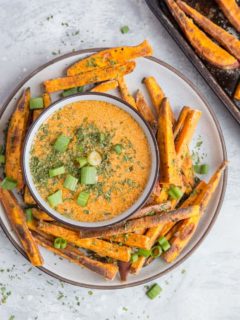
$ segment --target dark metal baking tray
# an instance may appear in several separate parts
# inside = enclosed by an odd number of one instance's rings
[[[239,80],[240,70],[221,70],[211,65],[199,57],[184,36],[177,23],[172,16],[167,7],[164,0],[145,0],[148,6],[182,50],[187,57],[192,63],[215,93],[219,97],[236,120],[240,123],[240,103],[232,99],[234,91]],[[229,23],[213,0],[188,0],[187,3],[202,13],[210,18],[213,22],[217,22],[220,26],[234,34],[239,38],[239,34]]]

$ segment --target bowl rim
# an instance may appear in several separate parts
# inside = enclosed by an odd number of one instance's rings
[[[23,145],[23,150],[21,160],[24,179],[27,186],[33,198],[41,209],[47,212],[51,217],[65,225],[76,230],[85,229],[104,229],[115,224],[120,223],[128,219],[136,212],[142,208],[149,198],[157,181],[159,174],[160,159],[157,141],[152,128],[150,126],[140,113],[128,103],[122,99],[106,93],[90,92],[83,93],[77,93],[57,100],[50,105],[50,106],[43,110],[41,114],[36,121],[34,121],[28,129]],[[76,97],[86,97],[86,100],[78,100],[81,101],[87,101],[89,96],[98,97],[104,97],[112,100],[113,105],[115,100],[126,107],[125,111],[132,117],[131,113],[127,111],[129,109],[142,121],[148,134],[148,140],[151,140],[152,146],[150,153],[153,159],[154,163],[150,172],[148,181],[142,193],[147,193],[143,196],[141,193],[139,197],[134,203],[140,202],[135,209],[134,207],[127,215],[126,213],[131,207],[109,220],[105,220],[97,222],[84,222],[68,218],[65,222],[64,216],[59,212],[53,209],[58,215],[53,214],[44,204],[47,201],[40,201],[39,197],[37,197],[32,187],[32,184],[29,180],[28,173],[30,174],[26,168],[26,156],[29,140],[35,128],[38,124],[42,125],[47,119],[44,119],[44,115],[59,105],[57,109],[50,113],[49,118],[57,111],[67,106],[68,104],[77,102],[79,101],[69,102],[67,100],[72,100]],[[143,131],[143,127],[135,117],[134,119],[140,126]],[[31,140],[30,147],[36,134],[36,133],[36,131]],[[118,108],[122,108],[118,105],[114,105]],[[64,102],[65,104],[61,106]]]
[[[91,284],[87,284],[83,282],[71,280],[59,275],[56,271],[52,271],[43,266],[37,268],[46,274],[56,279],[75,286],[85,288],[103,290],[110,290],[123,289],[138,286],[157,279],[175,269],[192,255],[206,238],[216,221],[220,211],[225,196],[228,178],[228,166],[223,173],[223,183],[220,198],[213,217],[205,231],[192,248],[175,263],[171,264],[168,269],[161,271],[154,275],[149,276],[141,280],[136,280],[130,283],[122,284],[118,284],[110,286],[107,283],[103,285]],[[5,100],[0,111],[0,117],[1,119],[7,109],[9,104],[14,97],[25,84],[41,71],[50,66],[65,59],[82,54],[89,54],[103,50],[108,48],[106,47],[99,47],[95,48],[82,49],[67,53],[57,57],[39,66],[16,85]],[[210,113],[216,126],[221,142],[224,160],[227,160],[227,151],[222,129],[214,111],[210,106],[205,96],[190,79],[177,69],[166,62],[155,57],[152,56],[143,58],[152,61],[166,68],[177,75],[191,87],[201,99]],[[29,261],[29,259],[19,243],[15,240],[11,233],[7,228],[1,217],[0,218],[0,224],[6,236],[19,253]]]

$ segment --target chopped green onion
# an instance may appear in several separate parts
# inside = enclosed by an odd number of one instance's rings
[[[81,192],[78,197],[77,200],[78,205],[83,206],[81,207],[85,207],[87,205],[88,201],[90,195],[89,192]]]
[[[62,190],[59,190],[53,194],[49,196],[48,197],[47,199],[50,205],[50,206],[54,208],[55,207],[63,202],[62,199]]]
[[[86,167],[81,168],[81,184],[91,185],[92,184],[96,184],[97,182],[97,171],[95,167],[88,166],[84,166]]]
[[[84,167],[88,162],[87,158],[83,157],[78,158],[76,159],[78,162],[80,166],[80,168]]]
[[[78,92],[78,88],[76,87],[74,88],[68,89],[63,91],[62,94],[63,97],[66,97],[77,93]]]
[[[151,255],[154,259],[155,258],[159,257],[162,253],[162,249],[160,245],[158,245],[154,246],[151,250]]]
[[[29,222],[33,221],[32,208],[29,208],[25,210],[26,217],[26,221]]]
[[[62,134],[62,135],[59,136],[56,140],[54,144],[54,149],[57,151],[62,152],[66,151],[67,148],[70,141],[70,138]]]
[[[54,248],[59,249],[65,249],[67,246],[67,241],[65,239],[58,237],[60,238],[56,238],[54,241]]]
[[[49,177],[51,178],[65,173],[65,169],[64,166],[62,166],[57,168],[51,169],[49,171]]]
[[[0,155],[0,164],[4,164],[5,162],[5,156],[4,155]]]
[[[138,255],[141,256],[148,258],[150,255],[151,257],[151,250],[145,249],[139,249],[137,252]]]
[[[79,86],[78,88],[78,92],[82,93],[84,90],[84,86]]]
[[[76,190],[77,182],[78,184],[78,179],[69,174],[68,174],[64,182],[63,186],[68,189],[72,191],[75,191]]]
[[[78,146],[80,152],[82,153],[84,151],[84,147],[81,145]]]
[[[11,190],[12,190],[17,186],[17,182],[14,180],[8,177],[5,177],[3,181],[1,182],[0,187],[2,187],[2,189]]]
[[[181,189],[175,186],[171,186],[169,190],[168,191],[169,196],[173,199],[178,199],[182,197],[183,195],[183,193]]]
[[[125,34],[129,32],[129,28],[126,24],[125,26],[121,27],[120,30],[122,34]]]
[[[135,253],[131,255],[131,257],[130,262],[133,263],[137,261],[139,256],[137,255],[139,254]]]
[[[164,251],[166,251],[171,248],[170,244],[167,239],[163,236],[159,238],[158,241],[158,242],[163,250]]]
[[[87,159],[89,164],[93,166],[97,166],[101,164],[102,160],[102,158],[100,154],[96,151],[92,151],[88,156],[88,158]]]
[[[114,149],[117,154],[121,154],[122,152],[122,145],[120,144],[116,144],[114,147]]]
[[[207,174],[209,171],[209,166],[207,164],[203,164],[201,167],[201,174]]]
[[[100,143],[102,143],[105,139],[105,134],[104,133],[100,133],[99,138]]]
[[[35,98],[31,98],[30,101],[30,108],[31,110],[36,109],[40,109],[44,108],[43,98],[42,97],[39,97]]]
[[[151,299],[153,299],[157,297],[162,290],[160,286],[158,284],[154,284],[154,285],[150,287],[150,288],[146,293],[147,296]]]
[[[207,174],[209,170],[209,166],[206,164],[202,164],[204,165],[194,165],[194,171],[198,174]]]

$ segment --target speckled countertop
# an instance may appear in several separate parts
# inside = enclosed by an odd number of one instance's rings
[[[145,296],[145,286],[115,291],[88,290],[62,283],[35,269],[14,249],[2,231],[0,233],[0,320],[56,320],[77,320],[88,319],[92,320],[133,319],[235,320],[240,319],[240,190],[240,159],[239,142],[240,128],[185,57],[150,11],[143,0],[80,0],[65,1],[59,0],[11,0],[0,0],[0,68],[1,72],[0,83],[0,103],[2,104],[16,83],[37,67],[53,58],[57,54],[62,54],[75,49],[128,44],[136,44],[146,38],[153,44],[155,55],[177,68],[193,81],[207,98],[218,118],[223,129],[230,161],[228,186],[224,204],[218,219],[210,234],[197,251],[183,264],[172,272],[157,281],[163,290],[159,297],[152,302]],[[124,25],[129,25],[130,33],[121,34],[120,27]]]

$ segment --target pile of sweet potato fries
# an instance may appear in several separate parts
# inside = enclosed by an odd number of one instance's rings
[[[68,68],[66,77],[48,80],[44,82],[43,102],[46,109],[51,103],[51,92],[64,90],[64,96],[70,94],[80,86],[94,85],[90,91],[99,92],[105,92],[114,88],[118,88],[122,98],[138,111],[146,120],[156,133],[160,156],[160,169],[159,180],[153,192],[144,208],[137,212],[128,220],[106,228],[97,230],[88,229],[76,230],[70,229],[56,221],[46,213],[39,209],[25,184],[22,172],[21,155],[25,137],[30,122],[35,120],[39,116],[43,109],[30,110],[29,106],[31,97],[30,88],[26,89],[21,96],[11,117],[7,133],[6,148],[5,179],[16,183],[16,189],[23,194],[24,206],[19,203],[11,190],[2,181],[0,189],[0,200],[12,227],[19,239],[31,263],[36,266],[42,266],[44,262],[37,246],[41,246],[74,263],[85,267],[111,280],[120,272],[121,279],[125,280],[128,272],[138,274],[144,266],[160,256],[167,262],[171,263],[177,258],[191,239],[208,204],[217,187],[226,163],[221,164],[208,183],[200,180],[196,183],[189,145],[202,112],[189,107],[183,107],[176,120],[168,99],[153,76],[142,79],[149,94],[153,108],[148,105],[142,92],[138,90],[135,99],[129,92],[125,79],[126,74],[133,72],[136,64],[133,59],[152,55],[152,47],[145,41],[138,46],[113,48],[98,52],[77,62]]]
[[[240,40],[234,35],[213,22],[208,18],[182,0],[165,0],[167,6],[188,40],[195,50],[198,55],[211,64],[220,69],[238,69],[240,65],[239,63],[240,59]],[[240,8],[236,1],[237,0],[216,0],[216,2],[226,17],[235,29],[240,33]],[[240,100],[240,84],[239,81],[233,95],[233,99]]]

